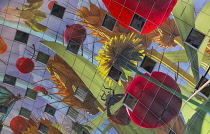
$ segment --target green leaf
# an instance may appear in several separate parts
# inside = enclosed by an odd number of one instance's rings
[[[210,27],[210,23],[204,23],[206,22],[210,22],[210,16],[207,14],[210,14],[210,2],[208,2],[201,10],[196,18],[195,24],[195,28],[201,32],[207,35],[203,41],[198,51],[200,51],[196,54],[198,54],[198,61],[199,67],[202,63],[202,60],[204,56],[205,50],[209,41],[210,37],[209,39],[210,34],[209,31]]]
[[[194,19],[194,0],[178,0],[178,1],[172,12],[172,13],[174,17],[175,22],[178,28],[180,35],[182,39],[182,40],[186,40],[187,37],[189,32],[190,32],[191,28],[195,26]],[[184,43],[183,45],[185,49],[187,56],[189,60],[190,63],[191,61],[191,67],[194,78],[196,83],[199,81],[199,67],[197,51],[196,50],[192,48],[188,45]]]
[[[185,40],[186,39],[188,34],[190,31],[191,27],[194,27],[195,23],[194,25],[194,0],[178,0],[176,5],[173,10],[172,13],[180,34],[182,38],[182,40]]]
[[[46,14],[44,12],[37,10],[35,10],[35,16],[34,17],[35,21],[38,21],[36,22],[41,21],[46,18]]]
[[[209,131],[210,121],[210,117],[207,112],[200,110],[202,109],[197,109],[197,111],[191,118],[188,122],[184,132],[184,134],[195,134],[193,133],[200,134],[207,134]],[[208,107],[210,107],[210,102],[208,99],[204,104]]]
[[[125,74],[125,75],[129,76],[133,76],[134,75],[132,71],[128,68],[127,67],[123,67],[122,69]]]
[[[45,26],[36,22],[36,21],[31,20],[29,21],[24,21],[27,26],[31,28],[35,31],[40,32],[46,32],[48,29],[49,28]]]
[[[143,56],[141,53],[137,52],[133,52],[130,57],[130,60],[138,61],[142,61],[142,58],[139,56]]]
[[[183,50],[179,51],[176,51],[164,52],[164,56],[168,59],[175,63],[181,62],[179,63],[184,62],[189,62],[188,59],[188,58],[185,51]]]

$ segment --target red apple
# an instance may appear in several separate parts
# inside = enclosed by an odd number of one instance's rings
[[[44,87],[40,86],[35,86],[33,89],[34,91],[41,92],[46,95],[48,94],[48,92]]]
[[[34,68],[34,63],[30,58],[26,58],[23,57],[19,58],[16,62],[16,67],[18,71],[24,74],[26,74],[32,72]]]
[[[118,20],[118,23],[125,27],[136,31],[136,30],[131,27],[130,26],[134,14],[137,14],[146,19],[147,19],[146,23],[145,23],[143,28],[141,32],[137,31],[142,34],[146,34],[149,33],[155,29],[159,26],[164,22],[166,21],[166,20],[169,16],[177,2],[177,0],[102,0],[105,5],[109,11],[110,13],[111,11],[112,16]]]
[[[71,24],[73,25],[68,26],[70,25],[66,25],[66,30],[65,30],[63,35],[64,37],[64,41],[67,45],[70,39],[80,44],[83,43],[86,38],[86,30],[82,25],[78,24]]]
[[[133,111],[127,109],[127,111],[132,121],[136,124],[142,127],[147,128],[155,128],[160,127],[166,124],[172,119],[179,114],[180,108],[181,108],[182,100],[171,93],[160,87],[154,84],[143,77],[139,76],[132,81],[126,89],[126,94],[128,93],[138,100],[135,107],[134,107]],[[164,73],[160,72],[154,72],[150,75],[146,74],[146,75],[158,81],[164,85],[180,93],[181,93],[180,89],[178,85],[175,80],[168,75]]]
[[[50,3],[49,1],[48,8],[50,10],[52,10],[54,3],[58,4],[58,2],[56,1],[51,1]]]
[[[0,37],[0,54],[2,54],[6,52],[7,50],[7,45],[4,41],[2,37]]]
[[[13,118],[10,123],[10,127],[11,129],[14,133],[15,134],[22,134],[22,131],[27,131],[28,124],[26,120],[25,118],[24,120],[24,118],[20,116],[17,116]]]

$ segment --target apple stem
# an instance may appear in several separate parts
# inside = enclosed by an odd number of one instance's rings
[[[32,60],[35,55],[35,51],[36,53],[35,49],[35,45],[33,44],[32,44],[34,52],[31,58]]]

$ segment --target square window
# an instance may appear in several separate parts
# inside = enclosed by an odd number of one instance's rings
[[[137,102],[137,99],[136,99],[131,95],[128,93],[127,92],[125,99],[123,101],[123,105],[130,110],[133,111],[133,109],[134,109]]]
[[[85,131],[83,131],[82,134],[89,134]]]
[[[84,102],[84,101],[86,97],[88,92],[82,88],[83,87],[78,86],[75,92],[74,96],[83,102]]]
[[[14,40],[22,43],[27,44],[29,36],[29,34],[28,33],[17,30],[15,37],[15,39]]]
[[[192,28],[186,40],[185,41],[186,43],[196,49],[199,49],[200,45],[201,45],[203,40],[204,40],[205,36],[204,34],[193,28]]]
[[[31,111],[22,107],[21,107],[19,115],[27,119],[29,119],[31,114]]]
[[[75,122],[79,113],[78,111],[71,107],[69,107],[67,114],[68,117]]]
[[[55,3],[54,3],[51,13],[53,15],[61,19],[62,19],[65,11],[65,8],[64,7],[59,5]]]
[[[56,109],[48,104],[47,104],[44,112],[45,112],[50,115],[53,116],[55,115]]]
[[[148,72],[151,73],[153,70],[156,64],[156,62],[147,56],[145,56],[140,66],[142,68]]]
[[[122,72],[118,70],[118,69],[113,66],[112,66],[108,74],[108,77],[115,81],[116,82],[118,82],[121,76]]]
[[[38,93],[35,91],[29,88],[28,87],[25,95],[26,97],[35,101]]]
[[[171,130],[167,133],[170,134],[177,134],[172,130]]]
[[[107,29],[111,31],[113,31],[114,27],[116,23],[116,19],[111,16],[107,14],[106,14],[102,23],[102,26]]]
[[[47,65],[48,61],[50,56],[47,54],[40,51],[39,50],[36,60],[41,63]]]
[[[197,90],[202,86],[209,80],[203,76],[202,76],[195,88]],[[210,90],[209,92],[210,86],[210,84],[208,84],[205,88],[200,91],[200,92],[206,96],[207,97],[209,97],[210,95]]]
[[[76,55],[77,55],[78,52],[80,47],[80,44],[72,40],[69,40],[68,45],[66,50]]]
[[[13,76],[5,74],[4,78],[3,83],[8,84],[14,86],[15,86],[17,78]]]
[[[137,14],[134,14],[133,18],[131,22],[130,27],[131,27],[140,32],[141,32],[143,28],[146,21],[146,19]]]
[[[39,131],[43,134],[48,134],[49,128],[43,124],[41,122],[38,128]]]
[[[3,105],[0,105],[0,113],[2,114],[6,114],[7,113],[8,107]]]

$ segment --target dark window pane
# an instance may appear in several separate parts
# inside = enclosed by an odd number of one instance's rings
[[[46,65],[48,62],[50,56],[47,54],[40,51],[39,50],[36,60]]]
[[[48,127],[41,123],[40,124],[38,130],[44,134],[48,134],[49,128]]]
[[[25,96],[33,100],[36,100],[37,94],[37,92],[31,89],[27,88],[26,95]]]
[[[75,92],[74,96],[76,97],[83,102],[84,102],[85,99],[87,95],[87,91],[82,88],[83,87],[78,86]]]
[[[187,38],[185,42],[187,43],[194,48],[198,49],[200,46],[202,42],[205,37],[206,36],[202,33],[198,31],[193,28],[192,28],[190,33]]]
[[[111,31],[113,31],[114,27],[116,23],[116,19],[111,16],[107,14],[106,14],[103,21],[102,26]]]
[[[167,133],[170,134],[177,134],[172,130],[171,130]]]
[[[51,13],[53,15],[61,19],[62,19],[65,11],[65,8],[55,3],[53,6]]]
[[[48,104],[47,103],[45,110],[45,112],[51,115],[51,116],[55,116],[54,115],[56,111],[56,109]]]
[[[17,30],[15,37],[15,40],[23,43],[27,44],[29,35],[30,34]]]
[[[210,84],[208,84],[205,88],[200,91],[202,93],[207,97],[209,97],[210,95]],[[204,78],[203,75],[198,83],[201,84],[199,86],[197,85],[195,89],[197,90],[207,82],[209,80],[206,78]]]
[[[3,105],[0,105],[0,113],[5,114],[7,113],[8,107]]]
[[[134,109],[137,102],[137,101],[133,96],[128,93],[127,93],[125,98],[123,102],[123,103],[126,107],[132,111]]]
[[[76,121],[77,117],[79,113],[78,111],[71,107],[69,107],[69,109],[67,113],[67,116],[74,121]]]
[[[118,70],[118,69],[113,66],[112,66],[109,72],[108,77],[109,77],[116,82],[118,82],[121,76],[122,72]]]
[[[15,86],[16,80],[17,78],[16,77],[5,74],[3,82],[4,83],[14,86]]]
[[[134,16],[131,22],[130,26],[140,32],[141,32],[142,29],[146,21],[146,19],[142,17],[137,14],[134,14]]]
[[[76,55],[78,53],[80,46],[80,44],[72,40],[69,40],[69,42],[66,50],[70,51],[71,52]]]
[[[147,71],[147,72],[151,73],[153,70],[156,64],[156,62],[147,56],[145,56],[140,66],[141,67]]]
[[[30,118],[31,112],[31,111],[26,109],[22,107],[21,108],[19,115],[20,115],[28,119]]]

